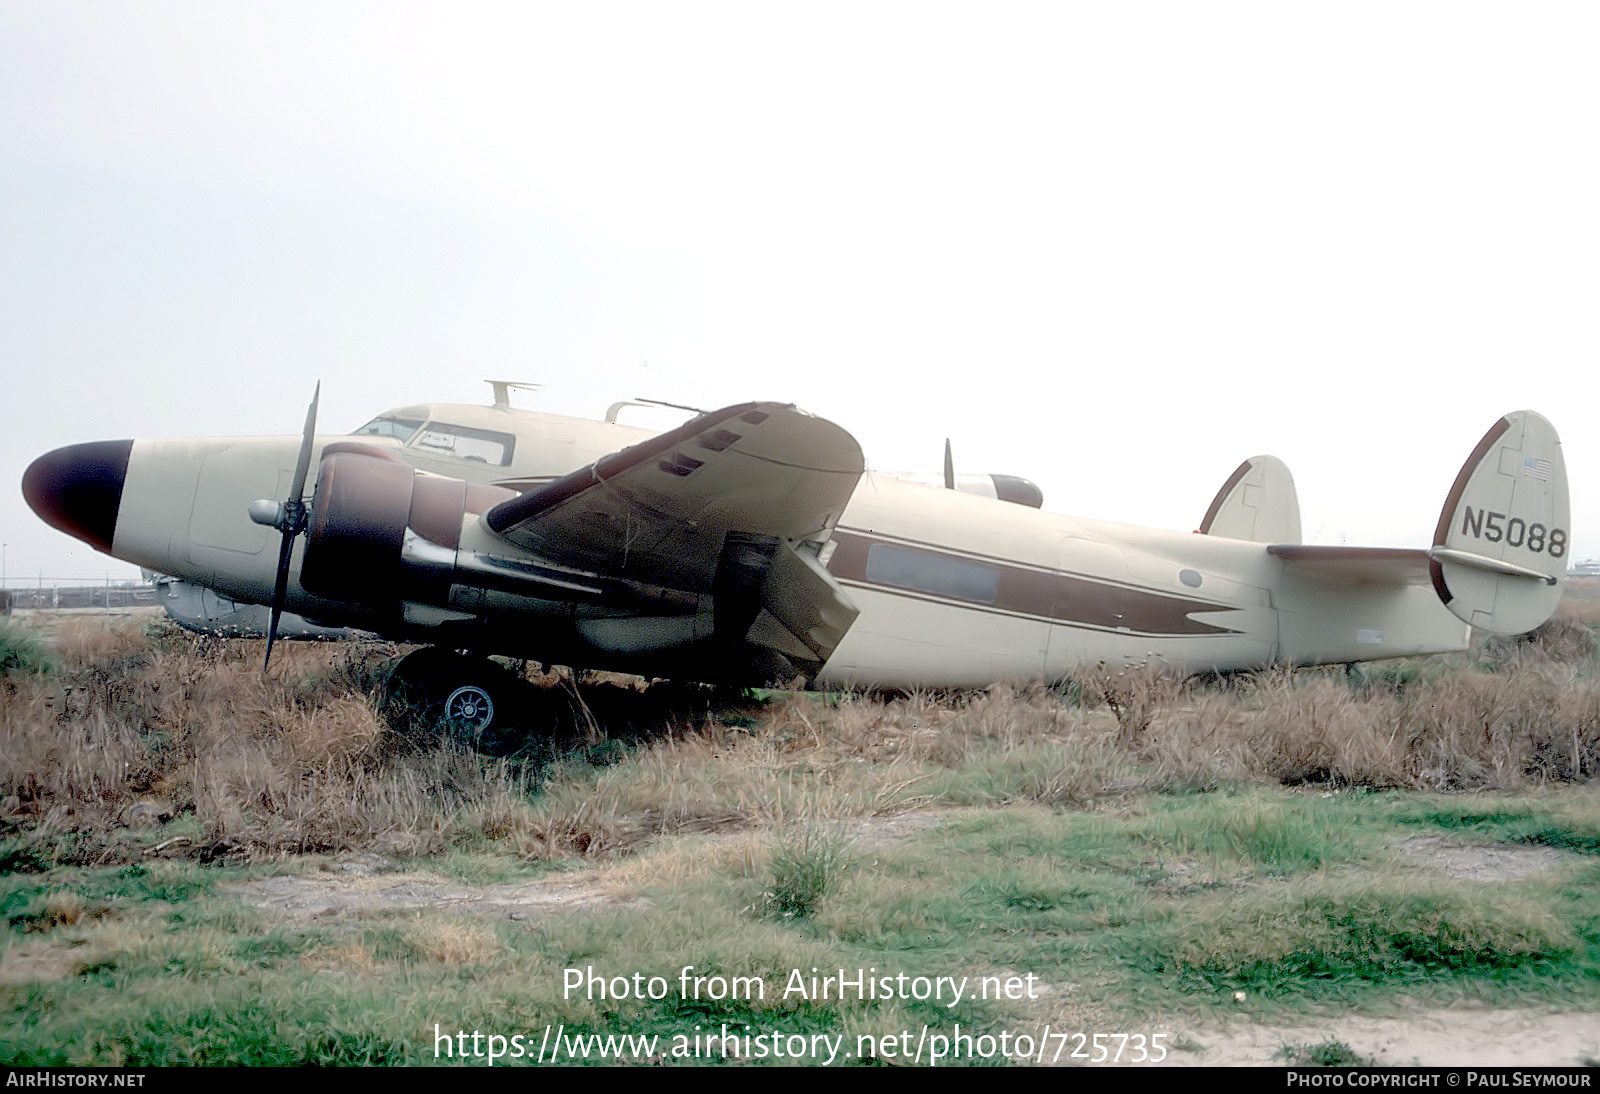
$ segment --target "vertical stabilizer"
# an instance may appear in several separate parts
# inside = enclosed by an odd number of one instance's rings
[[[1472,625],[1495,633],[1521,633],[1540,625],[1555,609],[1569,560],[1570,513],[1566,473],[1558,436],[1549,421],[1531,411],[1517,411],[1503,417],[1486,433],[1459,473],[1442,510],[1430,556],[1430,576],[1436,593],[1454,615]]]
[[[1271,544],[1299,544],[1301,540],[1301,521],[1297,494],[1291,473],[1282,461],[1270,455],[1259,455],[1244,461],[1224,484],[1212,502],[1198,530],[1204,534]]]

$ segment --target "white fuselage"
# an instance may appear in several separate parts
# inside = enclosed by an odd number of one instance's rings
[[[1153,663],[1184,671],[1249,669],[1281,661],[1300,663],[1349,661],[1462,648],[1466,633],[1425,589],[1320,591],[1285,588],[1282,565],[1261,543],[1084,520],[869,473],[863,476],[820,559],[861,612],[819,674],[819,682],[837,686],[963,687],[1008,680],[1056,679],[1083,665]],[[298,437],[133,441],[110,553],[118,557],[217,591],[237,601],[270,601],[280,535],[247,517],[251,501],[284,497],[290,487]],[[651,435],[619,425],[499,408],[428,405],[391,412],[396,419],[452,422],[480,433],[514,436],[506,462],[461,457],[383,436],[318,437],[318,444],[354,440],[390,451],[422,471],[525,491]],[[298,586],[299,544],[285,607],[320,623],[384,631],[395,606],[313,597]],[[538,611],[515,622],[523,654],[559,662],[574,633],[566,616],[543,632]],[[472,515],[463,522],[462,545],[490,552],[503,546]],[[409,637],[425,641],[433,608],[404,611]],[[648,673],[651,662],[636,658],[621,666]],[[592,649],[568,663],[599,663]]]

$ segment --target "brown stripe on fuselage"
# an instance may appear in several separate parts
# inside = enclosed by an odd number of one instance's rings
[[[1445,501],[1431,546],[1444,546],[1462,496],[1472,476],[1492,445],[1510,428],[1509,418],[1501,417],[1482,438],[1462,467]],[[1453,600],[1453,595],[1445,582],[1441,565],[1436,559],[1429,559],[1429,573],[1432,584],[1441,601],[1447,605]]]
[[[1025,616],[1072,625],[1152,635],[1187,636],[1243,632],[1188,618],[1191,614],[1234,610],[1234,606],[1173,595],[1054,570],[1025,566],[993,556],[958,553],[925,542],[836,530],[832,538],[836,545],[827,568],[839,580],[883,592],[978,610]],[[888,543],[909,547],[947,558],[987,563],[999,571],[996,597],[987,604],[867,579],[868,552],[874,543]]]

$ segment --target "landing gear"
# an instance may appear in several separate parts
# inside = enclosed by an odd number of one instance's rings
[[[506,744],[505,731],[512,725],[523,683],[496,662],[432,647],[411,653],[395,665],[380,692],[381,711],[392,728],[418,739],[436,733],[480,752],[499,752]]]
[[[457,688],[445,699],[442,712],[444,721],[452,733],[470,735],[474,739],[490,728],[495,718],[496,710],[492,692],[476,684],[468,684]]]

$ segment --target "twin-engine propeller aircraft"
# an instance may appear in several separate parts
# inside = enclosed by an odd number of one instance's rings
[[[1298,498],[1286,467],[1270,455],[1248,459],[1224,482],[1194,535],[1044,513],[1034,484],[1006,476],[929,476],[933,483],[867,472],[859,444],[841,427],[778,402],[749,402],[702,414],[659,436],[618,424],[616,405],[600,423],[511,408],[506,383],[496,381],[494,406],[418,405],[386,412],[349,436],[316,436],[314,397],[302,437],[106,441],[63,447],[34,461],[22,480],[26,500],[45,521],[107,553],[239,602],[271,605],[271,634],[283,612],[436,647],[413,654],[396,672],[449,718],[479,732],[503,716],[506,703],[488,653],[679,679],[756,684],[802,677],[819,687],[966,687],[1013,679],[1057,679],[1084,665],[1155,662],[1185,672],[1360,661],[1465,649],[1470,627],[1518,633],[1545,621],[1561,595],[1570,528],[1566,475],[1556,431],[1527,410],[1501,417],[1475,447],[1449,492],[1428,550],[1301,545]]]

